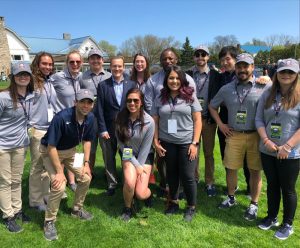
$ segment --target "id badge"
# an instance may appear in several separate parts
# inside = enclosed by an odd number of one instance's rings
[[[173,134],[177,133],[177,120],[175,119],[169,119],[168,122],[168,132],[169,134]]]
[[[31,127],[27,129],[27,132],[30,139],[33,137],[33,128]]]
[[[204,99],[205,98],[201,97],[198,99],[201,107],[203,110],[204,103]]]
[[[49,107],[47,110],[48,114],[48,122],[51,122],[54,116],[54,114],[53,109]]]
[[[85,153],[75,153],[74,161],[73,166],[73,168],[81,168],[83,166],[84,154]]]
[[[240,110],[238,112],[237,110],[236,119],[236,124],[246,124],[247,115],[247,111],[245,109],[244,111]]]
[[[280,123],[271,123],[271,138],[278,139],[282,138],[281,137],[282,132],[282,128]]]
[[[122,160],[131,160],[131,159],[133,155],[133,153],[132,148],[123,148],[122,156]]]

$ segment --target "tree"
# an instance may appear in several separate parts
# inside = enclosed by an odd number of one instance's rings
[[[179,65],[187,67],[189,67],[193,65],[193,56],[194,50],[192,46],[191,47],[190,42],[188,38],[189,37],[186,37],[185,42],[182,46],[182,49],[180,49],[180,60]]]
[[[228,35],[224,36],[217,36],[214,38],[214,42],[210,48],[211,49],[211,53],[218,53],[221,49],[222,47],[231,45],[235,46],[239,43],[236,37],[237,36],[231,35]]]
[[[179,42],[174,40],[174,37],[170,36],[166,38],[162,38],[152,35],[148,34],[150,35],[140,36],[136,36],[127,40],[123,42],[120,48],[120,52],[119,53],[125,57],[131,57],[135,54],[139,52],[143,54],[148,58],[150,66],[151,65],[159,63],[160,53],[161,55],[162,50],[169,47],[173,47],[177,50],[180,46]]]
[[[116,53],[117,47],[111,44],[107,41],[103,40],[101,40],[98,44],[101,49],[107,53],[109,57],[112,57],[116,55]]]

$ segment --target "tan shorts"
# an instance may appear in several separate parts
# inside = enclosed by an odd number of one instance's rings
[[[261,160],[260,156],[259,147],[259,136],[257,132],[249,133],[243,133],[233,131],[233,136],[226,138],[225,153],[223,163],[226,168],[230,169],[234,169],[236,170],[243,167],[244,161],[245,155],[246,157],[247,165],[249,169],[256,170],[262,170]]]

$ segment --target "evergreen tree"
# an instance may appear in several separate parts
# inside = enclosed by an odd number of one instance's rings
[[[181,54],[180,55],[181,61],[180,59],[179,65],[186,69],[190,67],[194,64],[193,59],[194,50],[192,46],[191,47],[189,39],[190,38],[186,37],[185,42],[182,46],[182,49],[180,49]]]

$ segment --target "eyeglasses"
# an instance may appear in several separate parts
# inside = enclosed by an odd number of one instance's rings
[[[81,60],[77,60],[79,61],[69,61],[69,64],[73,64],[72,65],[76,63],[77,64],[81,64]]]
[[[194,54],[194,56],[198,58],[198,57],[202,56],[200,57],[206,57],[208,54],[204,51],[196,51]]]
[[[295,74],[295,72],[291,70],[285,69],[287,70],[282,70],[277,73],[282,74],[286,74],[284,73],[289,74]]]
[[[138,104],[140,101],[140,99],[133,99],[129,98],[125,101],[128,103],[130,103],[134,102],[134,104]]]

